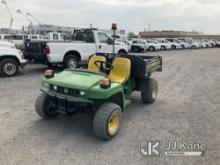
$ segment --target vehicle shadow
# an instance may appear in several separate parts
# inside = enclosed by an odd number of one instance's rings
[[[94,134],[93,131],[93,116],[89,114],[78,114],[74,116],[69,117],[71,116],[60,115],[53,119],[48,119],[50,120],[44,119],[40,119],[35,121],[32,126],[39,136],[46,136],[44,135],[49,136],[53,135],[53,137],[62,137],[63,140],[68,139],[76,139],[74,140],[80,139],[84,139],[93,141],[97,141],[97,139]]]
[[[83,139],[87,141],[87,143],[100,143],[105,142],[107,141],[98,140],[93,131],[93,116],[92,114],[82,113],[83,114],[79,114],[70,117],[65,115],[60,115],[53,119],[45,120],[47,119],[40,119],[40,118],[34,122],[32,127],[37,131],[38,136],[44,136],[45,132],[49,136],[54,135],[52,136],[58,137],[62,136],[62,140],[67,139],[77,140],[78,139]],[[127,107],[126,108],[123,119],[124,121],[122,122],[129,122],[134,120],[138,120],[138,115],[140,115],[138,111],[141,111],[140,109],[147,108],[147,111],[141,113],[149,113],[153,106],[154,105],[150,105],[142,104],[141,99],[135,95],[132,99],[132,104]],[[123,129],[123,124],[122,126],[122,131]]]

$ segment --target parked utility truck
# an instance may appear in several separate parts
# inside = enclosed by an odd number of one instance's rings
[[[87,62],[90,56],[96,53],[112,53],[113,47],[113,40],[105,33],[101,31],[94,29],[84,29],[75,32],[73,36],[71,41],[33,41],[25,43],[25,58],[29,60],[33,60],[50,66],[58,64],[63,64],[67,68],[76,68],[82,63]],[[115,44],[115,53],[124,54],[128,54],[128,46],[125,44]]]

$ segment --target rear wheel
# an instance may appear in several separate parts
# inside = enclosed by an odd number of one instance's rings
[[[79,58],[74,55],[67,55],[64,60],[65,69],[66,68],[70,68],[74,69],[78,67],[79,65]]]
[[[11,77],[17,74],[19,70],[19,65],[17,61],[13,59],[9,58],[5,59],[0,62],[0,73],[2,76]]]
[[[196,49],[196,46],[194,45],[193,44],[192,49]]]
[[[150,46],[149,49],[149,51],[155,51],[155,48],[152,46]]]
[[[175,50],[176,50],[176,46],[174,45],[172,45],[172,49]]]
[[[43,118],[52,118],[56,116],[58,115],[56,114],[58,114],[56,110],[52,105],[50,99],[45,93],[41,93],[38,97],[35,103],[35,109],[38,115]]]
[[[100,107],[96,113],[94,118],[93,125],[94,132],[98,138],[105,140],[109,140],[116,136],[118,134],[122,120],[122,112],[121,108],[117,104],[111,103],[105,103]]]
[[[125,50],[121,50],[117,53],[120,55],[127,55],[127,52]]]
[[[158,90],[158,85],[157,81],[151,78],[150,78],[146,80],[141,83],[141,88],[140,86],[141,92],[141,97],[143,102],[146,103],[152,103],[156,101]]]
[[[166,47],[165,46],[161,46],[161,50],[166,50]]]

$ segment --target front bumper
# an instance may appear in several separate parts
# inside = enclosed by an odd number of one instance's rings
[[[165,46],[167,50],[172,49],[172,46],[170,45],[165,45]]]
[[[27,60],[23,59],[21,61],[20,59],[20,64],[22,68],[27,64]]]
[[[155,46],[155,50],[160,50],[162,48],[159,46]]]
[[[73,114],[77,113],[81,111],[88,111],[90,106],[91,108],[93,104],[93,101],[88,100],[83,98],[76,98],[68,96],[62,94],[58,94],[54,92],[42,87],[41,90],[41,91],[45,93],[49,96],[50,102],[54,108],[55,108],[58,113],[65,114]]]
[[[71,102],[86,103],[91,104],[94,102],[85,98],[81,98],[73,97],[67,95],[61,94],[59,92],[59,94],[48,89],[43,87],[41,87],[41,91],[45,93],[51,97],[59,99],[64,100]]]
[[[176,48],[178,49],[182,49],[182,46],[181,45],[177,45]]]

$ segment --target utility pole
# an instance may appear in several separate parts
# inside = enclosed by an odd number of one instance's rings
[[[18,8],[17,13],[22,15],[26,20],[30,22],[29,26],[30,28],[30,30],[29,30],[31,37],[32,35],[32,30],[33,24],[31,20],[19,9]]]
[[[7,2],[4,0],[2,0],[2,4],[5,5],[8,12],[10,16],[10,20],[9,31],[10,36],[11,34],[13,22],[14,20],[11,12],[8,7]]]
[[[149,33],[151,30],[151,23],[149,23]]]

